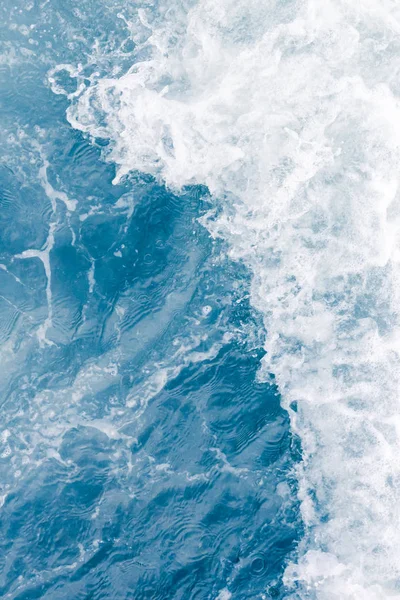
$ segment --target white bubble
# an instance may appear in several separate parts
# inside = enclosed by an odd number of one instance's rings
[[[208,305],[207,305],[202,308],[202,312],[204,316],[208,316],[212,311],[212,307]]]

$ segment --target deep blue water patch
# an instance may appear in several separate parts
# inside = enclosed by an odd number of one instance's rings
[[[225,587],[237,599],[280,596],[279,578],[300,531],[290,472],[294,463],[288,420],[273,386],[257,382],[256,375],[262,355],[262,323],[247,302],[249,279],[244,268],[229,261],[224,246],[212,241],[198,220],[211,206],[207,191],[193,187],[176,196],[143,174],[133,174],[120,185],[111,185],[116,169],[100,157],[105,142],[88,140],[69,126],[65,118],[66,98],[52,93],[45,74],[58,62],[78,61],[98,39],[105,48],[95,68],[106,70],[121,58],[121,46],[128,65],[132,50],[122,21],[115,16],[116,3],[90,2],[77,13],[77,2],[26,5],[15,3],[2,9],[6,59],[1,71],[4,94],[1,116],[3,165],[0,170],[0,329],[2,365],[0,376],[1,427],[0,447],[0,596],[18,599],[110,598],[116,599],[215,599]],[[73,84],[60,75],[64,89]],[[45,263],[49,258],[50,282]]]

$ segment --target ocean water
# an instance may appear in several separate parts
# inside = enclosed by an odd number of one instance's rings
[[[392,0],[137,0],[1,0],[0,323],[0,475],[0,597],[17,599],[214,600],[380,600],[400,598],[400,356],[400,191],[400,4]]]
[[[226,244],[213,240],[199,220],[214,207],[206,187],[190,186],[177,194],[144,173],[137,172],[114,186],[115,166],[103,160],[106,139],[91,140],[68,124],[66,113],[71,100],[58,90],[75,90],[74,67],[57,67],[63,60],[75,65],[100,50],[90,68],[105,71],[135,61],[128,30],[113,8],[99,2],[84,6],[63,3],[3,5],[3,31],[1,136],[0,333],[1,338],[0,529],[0,597],[18,599],[161,599],[252,598],[265,594],[280,598],[285,557],[293,550],[301,527],[292,466],[298,455],[276,385],[256,379],[265,339],[261,317],[249,304],[250,276],[247,269],[228,258]]]

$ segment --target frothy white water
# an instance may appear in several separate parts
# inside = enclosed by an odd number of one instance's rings
[[[134,169],[152,173],[175,189],[191,183],[207,184],[221,208],[206,221],[212,234],[228,240],[232,257],[245,262],[253,274],[252,303],[263,313],[268,334],[264,372],[274,372],[295,431],[301,436],[304,459],[298,470],[300,500],[307,531],[296,562],[287,567],[285,578],[291,598],[374,600],[400,597],[400,359],[400,252],[400,193],[399,189],[400,139],[400,3],[389,0],[266,0],[262,3],[255,0],[168,0],[165,5],[140,10],[130,28],[147,57],[122,76],[95,81],[71,106],[67,114],[72,125],[94,136],[112,138],[110,157],[118,166],[117,179]]]

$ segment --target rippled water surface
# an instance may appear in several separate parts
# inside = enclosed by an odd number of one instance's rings
[[[206,187],[188,186],[174,194],[148,176],[134,172],[114,185],[115,167],[100,157],[108,142],[105,138],[90,139],[71,127],[64,115],[79,84],[88,85],[93,74],[117,73],[132,65],[135,46],[127,20],[136,7],[118,1],[2,0],[1,7],[2,56],[1,61],[0,273],[1,409],[0,454],[0,596],[5,598],[24,599],[232,599],[282,598],[281,574],[301,532],[292,470],[299,453],[274,383],[264,383],[256,379],[265,342],[261,317],[249,305],[249,275],[244,267],[228,258],[225,244],[212,238],[198,219],[213,209]],[[78,81],[71,65],[83,64]]]

